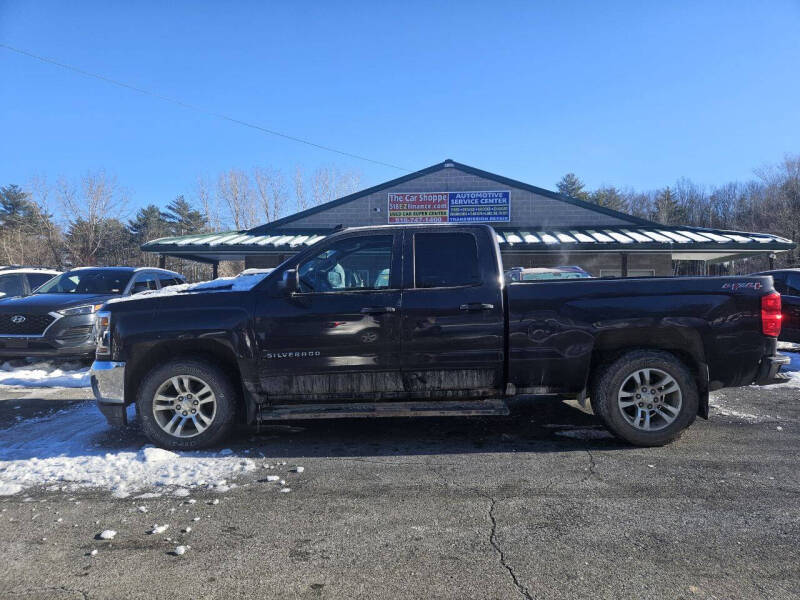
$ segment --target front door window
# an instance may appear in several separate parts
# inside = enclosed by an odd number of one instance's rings
[[[393,235],[379,235],[344,239],[330,246],[300,266],[298,271],[301,293],[318,293],[363,290],[376,290],[388,288],[391,277],[391,263]]]

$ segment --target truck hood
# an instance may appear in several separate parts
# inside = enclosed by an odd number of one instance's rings
[[[58,294],[37,294],[0,300],[0,311],[5,312],[9,311],[43,313],[89,304],[102,304],[115,295],[81,294]]]

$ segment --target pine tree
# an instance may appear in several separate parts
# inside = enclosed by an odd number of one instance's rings
[[[682,224],[686,222],[686,216],[685,211],[669,186],[658,192],[655,199],[653,220],[667,225]]]
[[[626,211],[626,201],[616,188],[612,186],[603,186],[590,194],[589,199],[591,202],[603,207],[622,212]]]
[[[164,216],[172,234],[178,236],[194,233],[203,232],[207,222],[205,217],[201,211],[194,209],[188,201],[187,202],[183,195],[179,196],[168,205]]]
[[[586,201],[589,199],[589,195],[584,189],[584,182],[573,173],[568,173],[557,183],[557,187],[560,193],[570,197]]]
[[[131,234],[136,244],[141,245],[151,240],[166,236],[170,231],[167,215],[160,210],[156,205],[150,204],[137,212],[135,218],[129,222],[127,227]]]
[[[27,193],[22,190],[19,186],[13,184],[0,188],[0,226],[7,228],[20,228],[25,227],[29,228],[35,224],[36,220],[36,208],[30,200]]]

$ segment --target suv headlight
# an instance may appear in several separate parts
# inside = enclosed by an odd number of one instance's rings
[[[111,354],[111,315],[110,311],[98,311],[95,316],[94,329],[94,335],[96,343],[96,354]]]
[[[89,314],[93,314],[99,310],[102,306],[102,304],[96,304],[92,305],[86,305],[55,311],[64,316],[72,316]]]

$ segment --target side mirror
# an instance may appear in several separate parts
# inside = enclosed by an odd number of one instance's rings
[[[299,278],[297,269],[287,269],[283,274],[281,279],[278,283],[278,289],[285,295],[291,295],[299,290]]]

